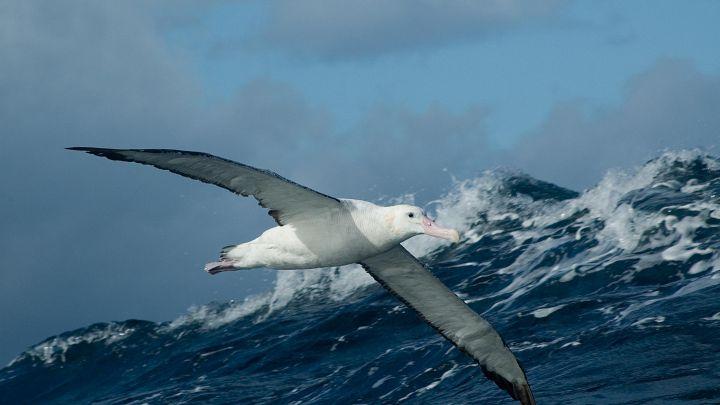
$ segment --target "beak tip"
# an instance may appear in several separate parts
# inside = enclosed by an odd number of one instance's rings
[[[460,240],[460,236],[458,230],[448,228],[444,228],[437,226],[436,227],[431,221],[428,225],[423,223],[423,232],[427,235],[451,241],[453,243],[458,243]]]

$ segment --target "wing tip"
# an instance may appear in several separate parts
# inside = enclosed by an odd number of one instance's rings
[[[86,152],[86,153],[107,158],[113,160],[127,160],[127,158],[121,154],[119,149],[113,149],[90,147],[67,147],[66,150]]]
[[[67,150],[78,151],[90,152],[97,151],[111,150],[111,149],[92,147],[73,146],[75,147],[68,147],[64,148]]]
[[[508,393],[513,399],[519,401],[523,405],[536,405],[533,393],[527,381],[512,382],[497,373],[489,371],[484,367],[481,368],[486,377],[496,383],[497,386]]]
[[[514,393],[518,398],[514,398],[520,401],[522,405],[535,405],[536,403],[532,392],[528,383],[524,383],[520,384],[513,384]]]
[[[506,392],[515,400],[520,401],[522,405],[536,405],[532,391],[527,381],[526,373],[517,359],[502,341],[503,347],[510,355],[518,367],[517,373],[514,377],[504,376],[499,373],[488,368],[483,361],[471,353],[464,347],[444,333],[445,332],[426,318],[424,314],[390,286],[372,269],[372,265],[364,261],[358,263],[380,284],[407,306],[415,311],[426,322],[459,349],[471,357],[478,362],[484,375],[490,380],[494,382],[497,386]],[[419,265],[426,269],[431,276],[435,277],[426,267],[413,256],[403,248],[399,247],[400,251],[409,256]],[[386,255],[394,250],[391,250],[378,256]],[[498,335],[501,341],[503,339]]]
[[[66,147],[65,150],[78,151],[88,152],[92,149],[94,149],[95,148],[85,147]]]

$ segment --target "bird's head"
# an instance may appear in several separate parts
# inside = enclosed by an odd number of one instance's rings
[[[424,234],[448,240],[455,242],[459,242],[459,233],[455,230],[438,226],[433,220],[429,218],[421,208],[409,205],[398,205],[390,207],[390,215],[388,215],[388,220],[393,231],[404,239],[420,234]]]

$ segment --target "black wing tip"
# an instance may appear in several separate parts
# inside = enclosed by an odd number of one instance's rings
[[[102,148],[96,147],[91,147],[75,146],[73,147],[67,147],[64,149],[69,150],[77,151],[92,152],[113,151],[118,151],[123,149]]]
[[[512,382],[498,374],[490,371],[483,367],[481,368],[486,377],[496,383],[497,386],[508,393],[513,399],[519,401],[523,405],[536,405],[533,393],[529,385],[526,381],[516,382]]]
[[[64,148],[67,150],[78,151],[90,152],[96,150],[102,150],[102,148],[86,147],[68,147]]]
[[[64,149],[88,153],[92,155],[99,156],[113,160],[119,160],[127,162],[132,160],[126,156],[121,153],[124,149],[117,149],[95,148],[88,147],[82,146],[75,146],[70,148],[66,148]]]
[[[521,384],[514,384],[514,392],[517,397],[516,399],[520,401],[522,405],[536,405],[535,399],[530,387],[527,383]]]
[[[232,163],[247,167],[249,166],[223,158],[208,153],[202,152],[161,148],[118,149],[110,148],[86,147],[66,147],[65,150],[80,151],[99,156],[107,157],[107,158],[115,160],[123,160],[128,161],[130,160],[121,153],[124,152],[140,152],[160,154],[175,154],[197,156],[201,156],[223,160]],[[277,176],[277,174],[270,172],[270,173]]]
[[[138,152],[161,153],[166,153],[197,154],[201,154],[203,153],[165,149],[115,149],[109,148],[87,147],[66,147],[67,150],[86,152],[86,153],[107,158],[111,160],[126,161],[134,161],[133,159],[121,152]]]
[[[121,149],[113,149],[90,147],[67,147],[66,150],[79,151],[84,152],[98,156],[105,157],[112,160],[127,160],[127,158],[120,154]]]

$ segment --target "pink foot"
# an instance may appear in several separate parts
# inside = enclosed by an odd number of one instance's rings
[[[235,270],[234,266],[232,261],[221,261],[219,262],[212,262],[205,265],[204,270],[208,273],[212,275],[225,271],[230,271]]]

